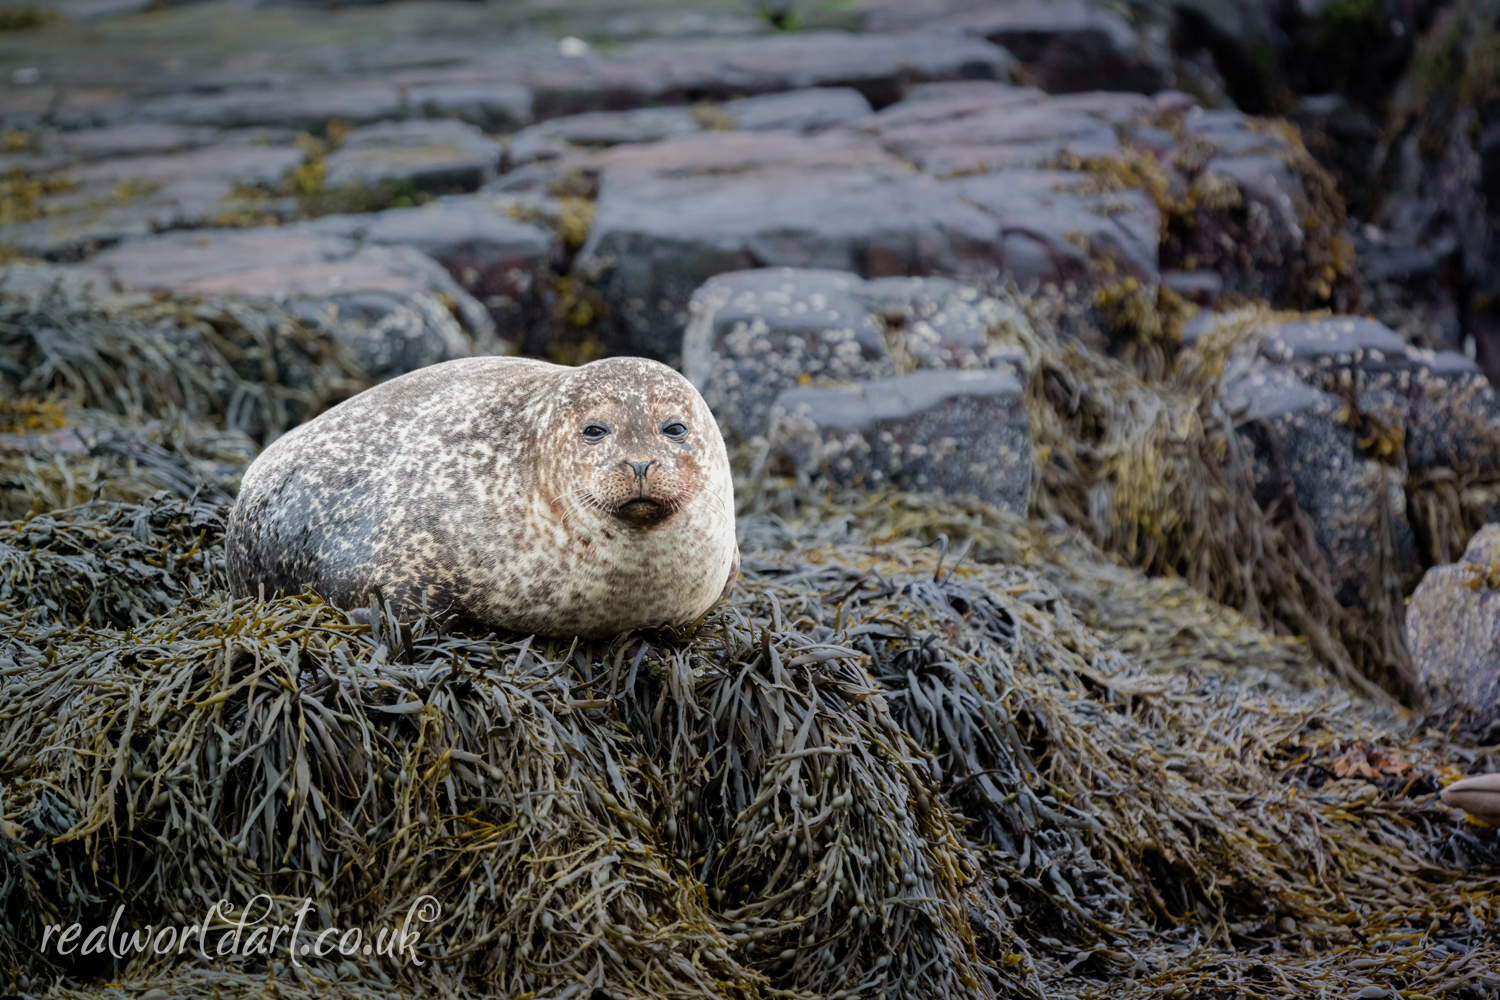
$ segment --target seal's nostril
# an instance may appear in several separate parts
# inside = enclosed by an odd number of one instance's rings
[[[635,473],[638,481],[644,480],[652,461],[643,461],[641,462],[629,462],[627,463]]]

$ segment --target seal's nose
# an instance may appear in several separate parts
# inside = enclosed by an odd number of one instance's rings
[[[635,473],[638,482],[644,481],[648,470],[650,466],[653,462],[649,460],[640,462],[629,462],[627,463]]]

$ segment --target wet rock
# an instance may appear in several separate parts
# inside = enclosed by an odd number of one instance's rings
[[[1161,273],[1161,285],[1186,300],[1201,306],[1210,306],[1217,300],[1223,289],[1223,281],[1221,276],[1215,272],[1191,272],[1179,270],[1172,270]]]
[[[756,131],[779,130],[811,131],[853,121],[871,113],[869,103],[856,89],[831,87],[764,95],[727,101],[722,104],[702,103],[689,107],[648,108],[624,111],[599,111],[557,118],[519,131],[508,143],[507,160],[513,166],[566,156],[572,147],[605,148],[628,143],[654,142],[709,131]]]
[[[1245,238],[1232,252],[1241,258],[1228,270],[1226,288],[1244,295],[1269,299],[1275,296],[1284,262],[1295,257],[1306,235],[1301,222],[1302,187],[1281,159],[1270,155],[1218,157],[1210,162],[1194,188],[1208,200],[1223,199],[1221,208],[1246,210]]]
[[[1500,480],[1500,397],[1475,362],[1464,355],[1449,351],[1438,352],[1409,347],[1406,352],[1412,366],[1411,403],[1405,439],[1405,454],[1413,478],[1446,478],[1451,475],[1455,488],[1462,489]]]
[[[1463,349],[1463,328],[1456,280],[1463,271],[1454,246],[1418,247],[1397,245],[1376,226],[1367,224],[1353,234],[1362,304],[1375,317],[1400,334],[1410,344],[1429,349],[1453,351]]]
[[[957,4],[920,4],[894,3],[877,6],[866,17],[867,30],[950,29],[988,40],[1009,50],[1047,91],[1055,93],[1101,89],[1155,92],[1170,83],[1170,58],[1163,49],[1146,43],[1123,17],[1108,8],[1081,0],[1008,0],[984,5],[979,10],[955,11]]]
[[[1011,170],[1006,172],[962,178],[949,182],[965,201],[983,209],[999,222],[1002,233],[1002,272],[1022,284],[1073,281],[1092,285],[1091,272],[1106,266],[1110,280],[1128,276],[1153,289],[1160,276],[1157,265],[1160,215],[1155,202],[1144,192],[1131,190],[1103,193],[1089,193],[1092,179],[1087,174],[1056,171]]]
[[[1093,94],[1051,98],[1034,89],[979,83],[941,85],[914,93],[912,98],[886,109],[860,125],[863,130],[879,139],[887,148],[930,173],[940,177],[1052,165],[1118,153],[1120,147],[1116,124],[1150,108],[1149,100],[1128,94]]]
[[[769,267],[720,275],[709,280],[695,293],[683,346],[683,372],[699,387],[731,445],[766,434],[772,405],[781,392],[797,386],[835,386],[890,377],[913,368],[1001,368],[1019,372],[1024,366],[1014,347],[991,342],[990,334],[1007,316],[1007,307],[971,288],[945,278],[884,278],[866,281],[845,271]]]
[[[553,159],[565,156],[571,146],[606,147],[629,143],[653,142],[703,131],[691,109],[679,107],[590,112],[558,118],[521,130],[507,143],[507,162],[513,167],[545,159]]]
[[[923,370],[903,376],[834,387],[794,387],[781,392],[771,409],[771,467],[807,476],[820,475],[845,486],[910,490],[972,497],[1022,514],[1025,509],[1031,462],[1028,421],[1021,384],[1012,373],[1001,370]]]
[[[902,167],[873,142],[843,133],[808,137],[786,132],[745,133],[706,133],[645,147],[613,149],[604,161],[595,225],[575,264],[576,272],[593,280],[611,309],[615,347],[664,359],[678,355],[688,299],[696,287],[714,274],[756,266],[823,267],[873,276],[974,271],[997,266],[1001,233],[994,219],[964,201],[955,190]]]
[[[56,185],[55,192],[37,199],[41,218],[0,228],[0,241],[25,255],[55,260],[72,260],[123,240],[169,229],[205,226],[240,212],[271,217],[293,213],[296,205],[265,198],[244,197],[245,190],[275,188],[286,172],[303,161],[303,153],[293,145],[262,145],[258,136],[232,136],[220,144],[176,154],[112,157],[53,171],[46,178]]]
[[[310,231],[356,239],[369,246],[410,246],[440,263],[462,288],[486,306],[502,339],[518,343],[534,341],[549,319],[543,299],[545,277],[554,252],[553,234],[534,224],[517,221],[508,214],[505,200],[480,194],[444,197],[426,206],[391,210],[368,215],[326,217],[304,227]]]
[[[803,382],[840,383],[895,374],[886,350],[884,326],[863,295],[864,283],[857,275],[835,270],[769,268],[718,275],[703,285],[693,296],[693,320],[684,336],[682,364],[684,374],[699,388],[718,420],[726,439],[733,445],[765,433],[772,404],[783,389]]]
[[[353,130],[345,137],[337,150],[326,157],[325,188],[339,188],[352,185],[372,189],[389,183],[408,184],[420,191],[439,192],[474,190],[495,176],[501,157],[501,146],[487,137],[475,126],[460,121],[407,121],[383,123]]]
[[[371,79],[329,82],[316,86],[260,89],[238,88],[215,94],[175,94],[132,103],[118,115],[126,122],[162,122],[183,125],[202,125],[229,128],[265,126],[324,133],[330,120],[358,126],[405,116],[405,107],[399,88],[390,80]]]
[[[1219,274],[1222,293],[1262,298],[1282,307],[1301,309],[1329,307],[1338,312],[1354,311],[1358,294],[1352,247],[1346,239],[1344,209],[1329,177],[1296,140],[1295,131],[1279,122],[1248,117],[1240,112],[1184,107],[1171,95],[1157,95],[1157,111],[1126,127],[1128,143],[1152,153],[1164,184],[1157,189],[1169,214],[1160,251],[1163,268]],[[1152,142],[1138,143],[1142,125],[1175,127],[1178,139],[1172,147],[1152,149]]]
[[[1350,402],[1367,449],[1398,457],[1415,479],[1451,478],[1463,488],[1500,477],[1500,399],[1471,359],[1454,352],[1434,352],[1408,347],[1397,334],[1378,322],[1353,316],[1275,326],[1261,336],[1261,356],[1291,367],[1307,384],[1341,396]]]
[[[821,87],[813,89],[769,94],[727,101],[721,109],[736,129],[747,131],[786,130],[809,131],[858,120],[871,112],[870,102],[856,89],[839,87]]]
[[[1355,286],[1337,201],[1316,165],[1282,127],[1233,112],[1204,111],[1185,96],[1094,92],[1055,96],[995,81],[952,81],[918,85],[899,104],[813,137],[768,131],[760,140],[730,133],[688,135],[637,148],[615,146],[590,163],[576,157],[569,169],[600,174],[596,228],[578,261],[579,276],[594,283],[611,310],[613,348],[671,358],[686,289],[716,272],[757,265],[828,267],[870,276],[940,273],[965,279],[996,277],[1060,287],[1086,300],[1110,335],[1157,336],[1160,330],[1129,328],[1134,312],[1119,303],[1153,302],[1162,269],[1171,271],[1184,296],[1206,306],[1225,294],[1254,295],[1285,307],[1348,306]],[[691,128],[692,114],[681,110],[658,118]]]
[[[1452,711],[1480,730],[1500,718],[1500,524],[1489,524],[1473,537],[1460,562],[1429,568],[1413,595],[1407,610],[1406,625],[1414,660],[1433,711]]]
[[[438,119],[454,119],[474,125],[490,133],[509,132],[529,124],[532,119],[532,95],[530,89],[518,83],[479,80],[472,82],[456,81],[449,83],[417,84],[406,89],[407,110],[415,116]]]
[[[433,260],[409,246],[357,246],[352,239],[289,228],[173,233],[130,242],[100,254],[88,266],[106,273],[126,292],[168,292],[202,297],[276,301],[308,325],[325,332],[346,347],[361,375],[381,379],[445,360],[500,348],[488,313]]]
[[[35,302],[55,294],[71,300],[91,299],[96,300],[113,293],[113,281],[106,272],[84,265],[56,265],[19,262],[0,268],[0,296],[7,298],[20,298]]]
[[[1265,509],[1273,508],[1289,495],[1312,527],[1314,537],[1326,560],[1336,599],[1346,608],[1369,609],[1388,599],[1392,584],[1416,569],[1415,541],[1405,518],[1404,469],[1397,464],[1385,464],[1358,448],[1351,405],[1339,396],[1315,389],[1291,370],[1261,360],[1225,388],[1226,404],[1235,417],[1238,432],[1246,445],[1258,500]]]
[[[877,108],[898,100],[909,85],[926,81],[965,79],[1009,80],[1013,58],[1003,49],[982,40],[937,33],[855,35],[841,32],[799,32],[757,37],[630,45],[614,53],[551,61],[526,68],[523,81],[533,89],[536,115],[542,119],[588,111],[689,103],[702,99],[722,99],[815,87],[843,86],[857,89]]]
[[[41,139],[45,151],[73,160],[87,161],[120,157],[171,154],[212,145],[222,140],[223,134],[215,128],[159,124],[133,124],[55,133]]]

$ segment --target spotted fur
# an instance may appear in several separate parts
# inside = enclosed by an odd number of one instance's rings
[[[684,377],[660,363],[638,358],[606,359],[576,369],[519,358],[469,358],[427,367],[367,390],[276,440],[248,469],[228,525],[228,566],[232,588],[240,595],[298,593],[309,587],[340,607],[364,606],[373,584],[402,609],[454,613],[490,626],[543,635],[609,637],[629,628],[692,621],[726,593],[738,570],[731,475],[723,441],[705,401]]]

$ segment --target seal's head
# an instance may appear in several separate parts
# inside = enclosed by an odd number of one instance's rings
[[[695,388],[682,375],[661,363],[639,358],[616,358],[598,361],[564,374],[542,403],[548,411],[538,445],[540,485],[559,515],[603,530],[650,531],[665,526],[696,501],[723,508],[728,459],[715,420]]]

